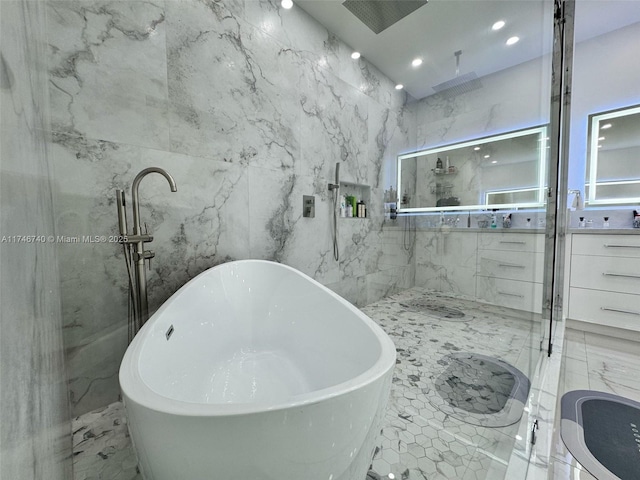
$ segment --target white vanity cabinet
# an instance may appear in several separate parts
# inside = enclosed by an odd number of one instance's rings
[[[568,319],[631,330],[640,331],[640,234],[597,234],[581,233],[572,235],[571,263]]]
[[[511,308],[537,313],[541,313],[543,290],[542,286],[544,270],[544,235],[540,233],[491,232],[478,234],[478,246],[476,280],[476,290],[478,298],[486,302]]]

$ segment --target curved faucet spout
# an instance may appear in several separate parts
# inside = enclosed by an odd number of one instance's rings
[[[156,167],[148,167],[150,168],[143,169],[135,178],[132,185],[132,205],[133,211],[134,233],[136,235],[141,235],[141,231],[138,195],[139,185],[142,179],[147,175],[151,173],[157,173],[163,175],[169,183],[172,192],[176,192],[177,190],[176,184],[172,176],[162,168]]]

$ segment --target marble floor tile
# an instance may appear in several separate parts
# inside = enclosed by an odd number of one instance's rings
[[[116,402],[108,406],[83,415],[74,419],[72,423],[73,433],[73,454],[74,480],[143,480],[137,469],[137,458],[131,445],[124,408],[122,402]]]
[[[514,311],[428,291],[422,288],[412,288],[369,305],[362,309],[390,335],[396,346],[398,357],[389,403],[369,478],[413,480],[500,480],[504,478],[519,427],[518,423],[504,427],[494,428],[471,425],[449,414],[451,410],[436,389],[436,380],[446,370],[446,356],[458,352],[473,352],[498,358],[513,365],[517,363],[526,375],[531,376],[533,357],[529,352],[533,329],[537,328],[531,318],[520,318]],[[123,403],[117,402],[105,408],[78,417],[74,422],[74,456],[75,480],[142,480],[128,434]],[[412,306],[421,302],[443,305],[441,309],[421,310]],[[462,312],[465,318],[445,318],[452,309]]]
[[[561,396],[570,391],[580,389],[588,389],[617,394],[640,402],[640,345],[626,340],[569,329],[565,333],[565,343],[563,347],[562,367],[558,395],[558,412]],[[564,444],[560,434],[560,417],[558,413],[554,427],[554,435],[552,443],[549,478],[556,480],[597,480],[575,460]]]

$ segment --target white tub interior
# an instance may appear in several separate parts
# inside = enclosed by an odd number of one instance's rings
[[[166,303],[148,323],[142,332],[145,336],[138,366],[143,382],[157,394],[179,401],[209,404],[243,403],[274,404],[353,380],[373,366],[381,354],[381,345],[370,319],[319,284],[284,266],[267,262],[252,261],[227,264],[205,272],[184,287]],[[164,336],[172,324],[174,330],[169,340]]]

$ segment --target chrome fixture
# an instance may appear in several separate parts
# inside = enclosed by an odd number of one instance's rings
[[[124,251],[129,281],[129,289],[130,293],[129,300],[129,342],[148,318],[148,303],[145,264],[146,259],[149,263],[149,270],[151,266],[151,259],[155,256],[155,252],[145,249],[145,243],[153,242],[153,237],[149,234],[146,222],[143,234],[140,220],[139,201],[139,186],[142,179],[150,173],[157,173],[163,175],[167,180],[173,193],[177,191],[176,184],[172,176],[163,169],[158,167],[151,167],[143,170],[135,177],[132,186],[133,234],[129,236],[126,212],[125,192],[120,189],[116,191],[119,230]],[[135,282],[132,273],[134,263],[135,265]]]
[[[338,196],[340,185],[339,176],[340,164],[339,162],[336,163],[335,178],[335,184],[329,183],[328,186],[328,190],[333,192],[333,248],[334,258],[337,262],[339,259],[339,250],[337,238],[337,222]]]

